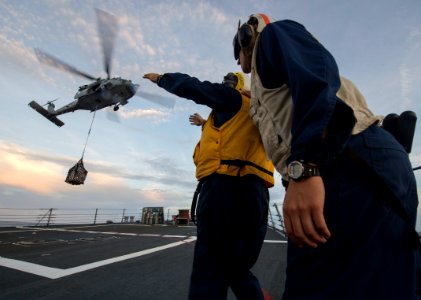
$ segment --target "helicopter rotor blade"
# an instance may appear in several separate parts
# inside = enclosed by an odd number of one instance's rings
[[[168,108],[174,108],[175,104],[175,100],[172,98],[159,95],[145,92],[138,90],[137,89],[136,95],[146,100],[150,101]]]
[[[114,44],[115,37],[118,31],[118,23],[116,17],[106,12],[96,8],[97,20],[98,31],[102,46],[103,55],[104,63],[104,69],[107,74],[107,78],[110,79],[111,69],[111,60]]]
[[[74,67],[43,51],[38,48],[34,48],[35,54],[39,61],[42,63],[58,68],[58,69],[67,71],[74,74],[91,80],[95,80],[97,78],[79,70]]]

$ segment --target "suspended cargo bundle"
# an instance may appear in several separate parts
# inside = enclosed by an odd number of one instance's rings
[[[83,159],[81,158],[73,167],[69,169],[68,174],[65,180],[65,182],[73,185],[77,185],[84,184],[84,182],[87,176],[88,171],[84,168]]]

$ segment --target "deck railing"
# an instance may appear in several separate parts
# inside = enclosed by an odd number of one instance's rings
[[[92,209],[68,209],[46,208],[39,209],[23,208],[0,208],[0,227],[17,226],[45,226],[69,224],[90,224],[113,223],[140,222],[141,209],[100,209],[96,208]]]
[[[89,209],[70,209],[44,208],[40,209],[30,208],[0,208],[0,227],[31,226],[45,226],[60,225],[89,224],[126,223],[145,223],[150,224],[149,220],[142,220],[142,208],[126,209],[101,209],[97,208]],[[284,234],[283,218],[276,203],[271,206],[269,216],[268,225],[274,228],[282,234]],[[167,208],[164,211],[164,223],[172,223],[174,218],[178,213],[179,209]]]

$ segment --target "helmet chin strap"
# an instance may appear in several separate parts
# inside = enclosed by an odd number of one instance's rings
[[[254,47],[254,43],[251,43],[248,47],[244,48],[242,48],[243,50],[243,54],[247,57],[251,57],[253,52]]]

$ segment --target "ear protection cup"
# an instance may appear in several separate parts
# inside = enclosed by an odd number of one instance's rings
[[[237,80],[237,85],[236,83],[235,89],[241,92],[245,89],[245,78],[243,73],[241,72],[235,72],[234,75],[235,75]]]
[[[263,14],[255,14],[251,15],[247,23],[244,23],[241,27],[239,22],[237,32],[233,40],[234,56],[237,61],[239,59],[239,55],[241,48],[245,48],[249,47],[253,40],[254,36],[254,28],[256,28],[257,34],[261,32],[265,26],[271,22],[271,19],[267,15]]]
[[[235,35],[233,40],[234,56],[237,61],[239,59],[239,55],[241,48],[245,48],[249,46],[253,36],[253,32],[251,26],[247,24],[243,24],[238,30],[237,34]]]
[[[241,48],[245,48],[249,46],[251,41],[253,37],[253,31],[252,26],[251,26],[247,24],[243,24],[239,29],[237,33],[238,37],[238,42]]]

